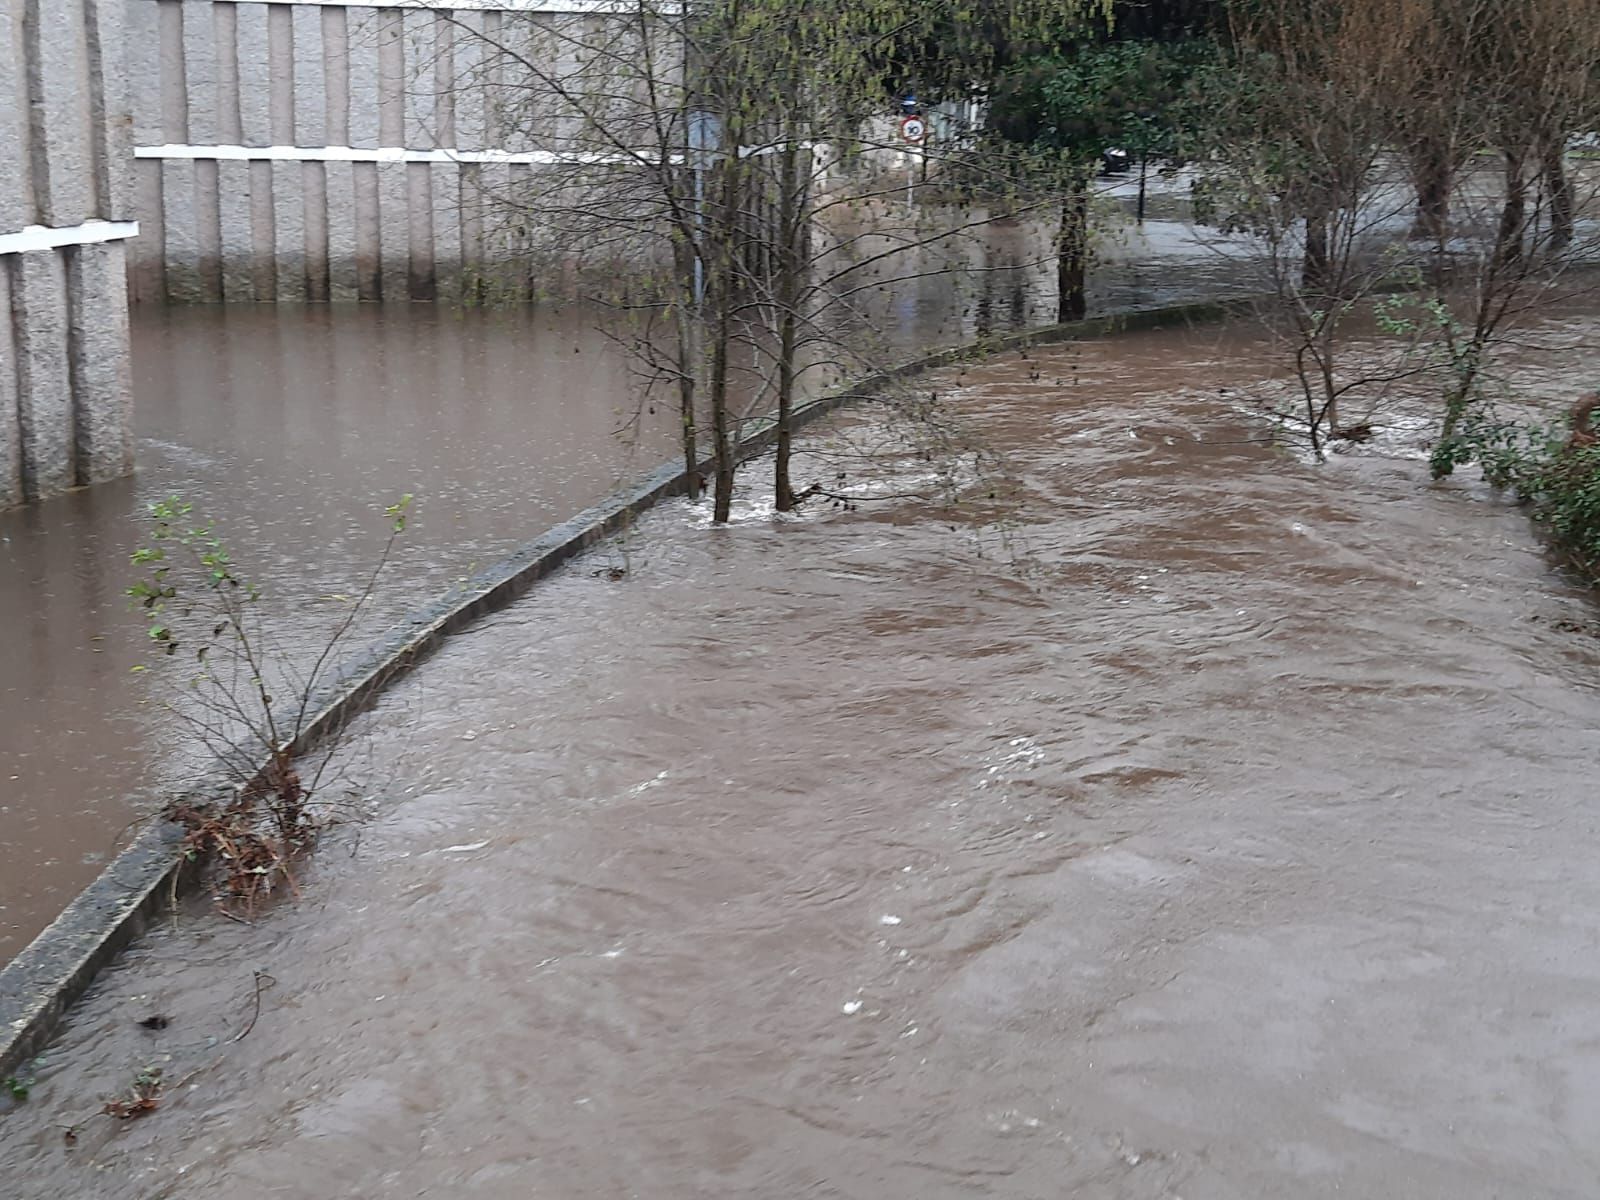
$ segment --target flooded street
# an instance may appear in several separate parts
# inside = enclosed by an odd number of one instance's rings
[[[266,587],[278,612],[293,615],[320,638],[369,571],[383,543],[382,507],[408,491],[419,495],[417,516],[366,624],[379,629],[530,535],[571,515],[671,454],[674,422],[650,416],[618,435],[636,413],[629,369],[584,313],[515,312],[459,316],[441,308],[136,308],[135,381],[140,438],[138,475],[37,506],[0,513],[0,610],[11,629],[0,686],[0,962],[16,953],[111,856],[119,833],[175,782],[170,765],[184,736],[151,701],[162,694],[129,672],[144,657],[144,630],[123,593],[135,576],[127,557],[146,535],[142,516],[148,503],[178,493],[216,524],[242,567]]]
[[[381,509],[408,491],[418,497],[410,528],[350,648],[441,594],[457,581],[674,455],[676,420],[669,406],[642,405],[636,361],[616,342],[616,315],[582,306],[487,312],[416,306],[134,308],[137,475],[0,516],[0,616],[12,632],[0,654],[0,964],[15,954],[102,868],[130,827],[204,767],[185,751],[187,734],[160,710],[163,689],[129,673],[147,654],[143,627],[125,598],[149,503],[177,493],[215,524],[243,569],[264,587],[273,608],[315,647],[370,569],[385,536]],[[1052,320],[1053,278],[1031,260],[1026,230],[997,230],[963,245],[952,266],[976,273],[967,285],[944,273],[862,295],[876,326],[876,365],[970,338],[980,328],[1011,329]],[[1228,261],[1175,220],[1118,233],[1093,295],[1102,310],[1200,298],[1239,286]]]
[[[1005,1198],[1579,1198],[1600,1180],[1600,819],[1592,809],[1600,750],[1600,643],[1591,601],[1552,572],[1522,513],[1465,480],[1432,487],[1415,459],[1349,455],[1316,469],[1269,447],[1228,398],[1277,369],[1254,335],[1197,328],[1017,354],[934,381],[1009,465],[1003,502],[945,517],[906,501],[774,521],[756,492],[726,530],[678,501],[645,516],[626,540],[627,576],[611,582],[583,560],[455,640],[362,719],[345,754],[369,795],[372,819],[331,833],[288,901],[248,928],[200,912],[151,933],[102,977],[42,1063],[30,1102],[1,1118],[0,1177],[20,1197],[401,1196]],[[130,1123],[90,1115],[150,1065],[173,1085],[158,1112]]]

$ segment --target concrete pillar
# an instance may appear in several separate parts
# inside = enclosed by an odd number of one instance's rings
[[[196,302],[203,298],[199,280],[199,245],[194,162],[186,160],[166,160],[161,163],[162,177],[161,195],[164,206],[164,250],[166,298],[174,302]]]
[[[216,82],[216,117],[218,142],[223,144],[238,145],[244,143],[240,90],[240,72],[238,34],[238,12],[240,5],[233,3],[216,3],[211,5],[215,40]]]
[[[222,285],[224,300],[230,302],[247,302],[254,299],[253,268],[254,251],[251,224],[250,163],[235,160],[218,162]]]
[[[316,5],[294,5],[292,9],[293,22],[292,39],[295,88],[294,95],[295,144],[304,147],[318,147],[330,144],[327,134],[327,114],[328,102],[325,75],[323,33],[323,12]]]
[[[502,136],[503,121],[498,109],[505,99],[502,85],[504,72],[504,56],[494,48],[501,44],[505,26],[504,14],[497,11],[485,11],[480,16],[484,35],[482,63],[478,72],[479,79],[478,88],[482,98],[484,121],[482,132],[485,142],[483,149],[507,148]]]
[[[31,100],[34,111],[34,187],[43,224],[68,227],[96,217],[96,169],[93,159],[88,32],[83,4],[56,0],[25,0],[25,11],[31,20],[34,36]]]
[[[354,147],[375,148],[380,145],[379,100],[379,31],[378,12],[374,9],[345,9],[346,20],[347,106],[348,144]]]
[[[131,35],[159,51],[163,24],[178,32],[178,12],[149,0],[149,20],[125,32],[119,0],[0,0],[0,224],[7,251],[0,254],[0,507],[53,495],[75,486],[122,474],[131,468],[131,415],[128,410],[127,264],[121,241],[97,242],[108,230],[85,223],[127,219],[128,173],[120,157],[128,139],[129,82],[119,57]],[[151,61],[147,74],[156,76],[159,62]]]
[[[406,165],[407,177],[408,223],[409,246],[408,295],[413,300],[435,300],[438,291],[435,264],[435,230],[434,219],[435,201],[432,190],[432,166],[427,163],[410,163]]]
[[[305,232],[304,163],[292,161],[271,163],[274,228],[274,254],[276,266],[276,300],[302,303],[306,297],[306,239]]]
[[[292,7],[282,4],[268,4],[266,8],[267,16],[269,84],[269,112],[270,144],[282,146],[299,145],[296,132],[296,59],[293,43],[294,24]]]
[[[434,148],[443,144],[438,137],[438,90],[435,74],[438,63],[436,14],[426,11],[399,12],[403,25],[404,76],[403,81],[403,146],[417,149]]]
[[[132,143],[128,109],[129,84],[127,65],[123,49],[126,33],[123,3],[118,0],[83,0],[88,54],[89,81],[90,145],[95,172],[95,210],[103,218],[125,218],[130,216]]]
[[[241,145],[263,147],[273,144],[271,113],[273,89],[271,75],[267,4],[261,3],[240,3],[235,5],[239,111],[241,123]]]
[[[388,301],[407,300],[410,295],[410,239],[408,163],[378,164],[379,218],[382,281],[381,288],[383,298]]]
[[[133,469],[132,403],[128,346],[129,336],[124,251],[121,241],[71,247],[67,256],[67,290],[70,327],[69,345],[73,398],[72,426],[75,442],[76,483],[87,485],[122,476]]]
[[[327,144],[333,146],[352,145],[349,114],[351,64],[347,10],[342,7],[330,6],[321,9],[322,60],[325,95],[325,136]]]
[[[529,263],[530,237],[523,229],[522,221],[511,222],[507,219],[508,213],[502,210],[501,219],[506,226],[506,243],[510,253],[503,267],[508,283],[508,298],[519,302],[533,298],[535,283]],[[523,203],[533,192],[533,173],[535,168],[528,164],[511,164],[508,174],[507,196],[512,204]]]
[[[456,40],[460,30],[453,24],[450,13],[435,13],[432,22],[431,40],[434,52],[432,78],[434,97],[434,122],[435,146],[454,147],[456,143],[454,120],[455,96],[455,77],[454,54]]]
[[[223,300],[220,176],[220,163],[214,159],[194,161],[194,211],[196,222],[196,284],[200,297],[207,302],[217,302]]]
[[[150,146],[161,144],[165,139],[161,124],[161,75],[162,59],[159,24],[162,6],[152,0],[141,3],[128,0],[123,45],[125,62],[128,73],[128,98],[132,128],[132,138],[135,145]]]
[[[135,302],[162,302],[165,298],[164,264],[165,260],[165,236],[163,219],[162,164],[154,159],[137,160],[133,165],[134,193],[131,212],[137,214],[140,222],[140,236],[134,239],[130,248],[130,282]]]
[[[436,299],[458,303],[461,299],[462,230],[460,217],[461,167],[449,163],[432,165],[425,168],[431,172],[431,197],[430,212],[432,225],[431,250]]]
[[[479,300],[483,281],[484,259],[484,229],[483,192],[481,182],[482,164],[462,164],[457,195],[459,204],[461,246],[458,291],[463,300]]]
[[[478,174],[478,185],[475,200],[471,201],[480,233],[478,275],[487,291],[498,298],[505,295],[507,285],[505,266],[507,255],[506,224],[503,213],[504,198],[511,188],[511,166],[499,163],[482,164]]]
[[[404,27],[405,13],[397,9],[377,9],[379,84],[379,144],[388,147],[407,146],[405,117],[407,81]]]
[[[373,163],[358,162],[351,164],[353,183],[353,239],[355,247],[354,264],[358,299],[373,301],[383,299],[381,259],[378,165]]]
[[[456,39],[452,54],[454,106],[455,147],[462,150],[483,150],[488,148],[487,124],[485,44],[482,38],[484,27],[484,13],[463,11],[455,15],[464,27],[456,30]]]
[[[328,252],[327,189],[327,172],[329,164],[318,162],[303,163],[304,219],[306,275],[306,300],[313,302],[325,302],[331,299],[331,287]]]
[[[188,124],[187,141],[200,146],[220,143],[218,116],[218,61],[215,4],[206,1],[182,3],[182,61]],[[149,0],[125,0],[135,9]]]
[[[75,486],[72,374],[68,353],[69,320],[66,271],[62,254],[49,249],[8,256],[13,262],[11,285],[15,339],[22,478],[27,499],[43,498]]]
[[[26,70],[11,70],[0,76],[0,230],[15,230],[36,222],[37,217],[31,173],[30,135],[28,118],[30,110]],[[0,62],[20,64],[26,61],[20,11],[8,0],[0,6]]]
[[[356,196],[354,179],[356,167],[370,168],[370,164],[326,163],[325,184],[329,297],[335,301],[352,301],[361,298],[357,270]]]
[[[249,166],[250,223],[252,248],[252,290],[255,301],[272,302],[277,296],[275,210],[273,186],[273,163],[266,161],[250,161]]]
[[[188,143],[186,89],[186,66],[183,42],[183,6],[180,0],[158,0],[158,36],[159,58],[156,70],[159,81],[159,113],[160,141],[166,143]]]

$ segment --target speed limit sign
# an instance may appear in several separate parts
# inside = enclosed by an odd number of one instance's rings
[[[900,121],[900,132],[903,139],[906,143],[916,144],[923,141],[927,132],[926,122],[924,117],[917,115],[907,115]]]

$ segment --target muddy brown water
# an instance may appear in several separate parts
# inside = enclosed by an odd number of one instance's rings
[[[40,1066],[30,1102],[0,1119],[0,1175],[17,1197],[731,1197],[987,1198],[1580,1197],[1600,1182],[1599,650],[1591,602],[1552,571],[1521,513],[1466,482],[1430,487],[1417,460],[1371,454],[1313,468],[1271,449],[1218,391],[1260,379],[1268,363],[1252,338],[1197,330],[1149,334],[995,362],[941,382],[1008,458],[1015,490],[981,521],[902,503],[774,521],[754,482],[731,529],[678,502],[645,517],[628,544],[629,575],[613,583],[579,564],[453,642],[364,719],[348,754],[367,768],[373,818],[331,835],[288,902],[247,928],[201,913],[154,932],[103,977]],[[149,1064],[176,1082],[158,1113],[127,1124],[87,1116]]]
[[[169,769],[183,736],[152,703],[162,692],[129,674],[147,655],[124,592],[135,574],[127,556],[144,538],[142,515],[148,503],[174,493],[188,498],[227,538],[242,569],[267,586],[275,607],[318,633],[331,626],[383,545],[382,507],[407,491],[419,494],[417,514],[365,629],[379,628],[524,538],[599,499],[621,479],[655,466],[672,447],[670,422],[648,415],[624,437],[614,435],[633,415],[629,373],[586,313],[513,312],[460,318],[446,309],[402,307],[135,309],[134,358],[139,470],[131,478],[0,515],[0,609],[7,627],[0,678],[0,962],[14,954],[104,864],[121,830],[175,780]]]
[[[139,471],[134,477],[0,516],[0,837],[0,963],[14,955],[104,866],[130,825],[203,770],[186,733],[159,708],[166,686],[129,675],[147,656],[143,629],[124,597],[149,502],[182,494],[217,525],[244,571],[264,586],[289,642],[303,634],[303,652],[336,623],[383,542],[382,507],[406,491],[417,495],[413,521],[350,649],[471,573],[672,456],[674,429],[668,406],[640,409],[637,371],[614,340],[616,314],[581,307],[488,313],[427,306],[239,307],[135,308],[133,335]],[[1007,329],[1050,320],[1051,282],[1027,246],[1037,231],[999,228],[952,248],[952,270],[856,297],[876,328],[877,364],[968,338],[978,328]],[[1105,309],[1200,298],[1241,284],[1226,259],[1176,222],[1150,222],[1143,234],[1121,233],[1096,279],[1095,303]]]

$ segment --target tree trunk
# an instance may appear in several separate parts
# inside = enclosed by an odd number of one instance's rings
[[[1559,137],[1552,137],[1546,141],[1541,167],[1550,206],[1550,246],[1552,251],[1558,252],[1567,248],[1574,238],[1575,204],[1574,187],[1566,169],[1564,147]]]
[[[1084,319],[1086,312],[1086,280],[1088,237],[1088,186],[1086,178],[1080,177],[1073,181],[1063,201],[1057,242],[1058,264],[1058,301],[1057,320],[1062,323]]]
[[[714,523],[725,523],[730,519],[736,464],[736,448],[732,442],[728,389],[734,305],[736,301],[740,222],[741,172],[737,155],[727,155],[720,164],[722,195],[716,222],[718,242],[708,297],[713,306],[715,327],[709,386],[713,429],[714,484]],[[735,130],[729,129],[729,145],[739,145]]]
[[[1301,286],[1305,291],[1316,292],[1327,287],[1330,276],[1329,226],[1330,216],[1325,212],[1314,212],[1305,217],[1306,227],[1305,251],[1302,266]]]
[[[688,497],[692,500],[699,498],[703,485],[699,470],[696,407],[696,381],[699,359],[696,334],[700,317],[696,295],[695,278],[696,247],[680,236],[675,247],[678,299],[674,312],[677,338],[677,363],[679,375],[680,443],[683,455]]]
[[[1448,150],[1436,139],[1429,138],[1412,145],[1408,152],[1417,198],[1417,203],[1411,236],[1437,242],[1447,239],[1454,173]]]
[[[797,142],[789,140],[781,151],[780,180],[781,191],[778,205],[777,284],[775,295],[780,311],[775,470],[775,507],[778,512],[790,512],[797,506],[790,471],[792,451],[792,416],[797,367],[796,360],[802,275],[805,260],[803,245],[806,203],[799,172],[800,152]]]
[[[1522,259],[1524,247],[1523,242],[1526,223],[1527,182],[1524,176],[1521,154],[1505,152],[1505,197],[1496,238],[1495,261],[1501,267],[1514,265]]]

